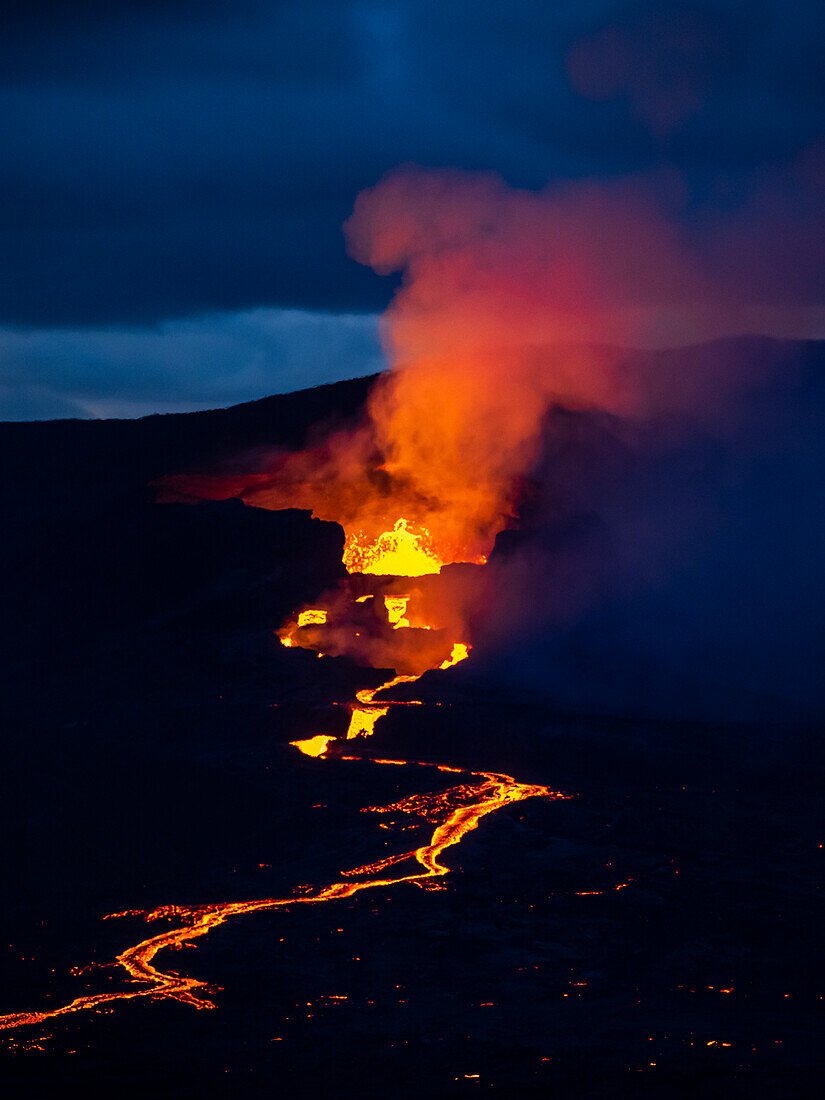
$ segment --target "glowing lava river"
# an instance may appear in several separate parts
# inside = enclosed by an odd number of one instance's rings
[[[299,905],[317,905],[347,898],[365,890],[393,887],[405,883],[421,884],[450,873],[450,867],[441,860],[446,850],[457,845],[486,816],[506,806],[530,798],[561,799],[569,796],[543,786],[521,783],[509,776],[490,772],[474,772],[444,764],[338,754],[330,754],[330,758],[352,762],[367,760],[374,764],[428,768],[465,777],[463,782],[442,791],[413,795],[384,807],[365,807],[365,812],[409,814],[424,819],[434,827],[428,841],[415,848],[341,872],[342,879],[306,892],[283,897],[221,902],[192,907],[164,906],[149,911],[131,910],[111,914],[104,919],[142,916],[147,922],[170,921],[174,926],[121,951],[116,961],[135,985],[124,990],[80,996],[62,1006],[42,1011],[26,1011],[0,1016],[0,1030],[35,1025],[64,1016],[138,998],[175,1000],[199,1009],[216,1007],[209,995],[215,991],[207,982],[155,964],[162,952],[185,947],[231,919],[241,915]],[[372,735],[376,722],[388,712],[392,702],[375,702],[376,694],[398,684],[418,680],[422,673],[397,675],[378,687],[358,691],[345,740]],[[295,622],[278,631],[283,645],[316,648],[311,643],[294,641],[295,630],[326,625],[328,611],[308,608],[297,615]],[[291,744],[308,756],[325,758],[336,738],[321,734]],[[407,597],[385,597],[387,620],[393,629],[410,629],[405,614]],[[452,642],[449,655],[432,667],[445,669],[468,657],[468,645]],[[390,570],[380,564],[372,572],[386,575]],[[396,547],[392,563],[396,568],[400,560]]]

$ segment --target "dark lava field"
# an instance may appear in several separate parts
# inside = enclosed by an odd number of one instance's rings
[[[0,1032],[0,1080],[4,1097],[397,1097],[812,1097],[821,1091],[825,1016],[823,748],[820,731],[798,724],[714,725],[563,713],[474,677],[471,661],[413,685],[421,706],[393,708],[352,754],[498,772],[567,793],[566,799],[533,798],[497,809],[443,857],[452,872],[427,884],[406,883],[328,902],[240,915],[160,964],[209,982],[214,1010],[144,997]],[[0,762],[3,881],[0,1013],[35,1012],[129,984],[114,959],[123,949],[166,927],[120,912],[291,895],[423,842],[433,829],[420,819],[363,812],[421,792],[439,792],[456,780],[433,767],[302,756],[289,742],[321,732],[343,735],[354,691],[381,683],[389,674],[281,645],[273,632],[296,608],[342,580],[342,529],[298,511],[266,512],[239,501],[155,505],[146,486],[162,474],[231,455],[243,444],[300,446],[312,425],[356,414],[369,384],[364,379],[223,411],[125,422],[62,422],[0,426],[0,456],[4,468],[2,756]]]

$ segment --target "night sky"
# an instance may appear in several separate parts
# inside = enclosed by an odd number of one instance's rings
[[[341,228],[358,193],[400,164],[496,171],[511,187],[536,190],[574,180],[677,174],[684,193],[679,218],[729,217],[768,186],[768,215],[778,193],[786,210],[825,195],[825,73],[821,61],[825,11],[814,2],[612,3],[596,0],[456,0],[164,2],[145,0],[48,3],[6,2],[0,30],[2,197],[0,204],[0,417],[7,419],[124,415],[212,407],[371,372],[383,365],[376,321],[395,284],[349,258]],[[786,335],[822,336],[825,280],[813,264],[787,293],[808,319]],[[789,181],[807,186],[805,200],[797,198]]]

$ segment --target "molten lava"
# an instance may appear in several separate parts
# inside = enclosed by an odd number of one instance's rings
[[[307,756],[318,757],[323,755],[328,745],[334,738],[327,735],[317,735],[307,739],[290,742],[296,747]]]
[[[307,609],[299,613],[297,622],[298,628],[310,625],[319,624],[324,624],[327,620],[327,611],[322,609]]]
[[[678,239],[659,218],[639,218],[622,193],[610,204],[588,191],[582,198],[510,192],[494,177],[453,176],[410,169],[391,175],[360,197],[347,230],[351,254],[381,272],[402,271],[404,278],[386,320],[392,369],[374,383],[362,418],[293,453],[269,452],[244,474],[166,477],[158,487],[164,501],[239,498],[252,507],[310,509],[315,517],[340,523],[346,533],[343,561],[349,574],[410,578],[440,575],[443,566],[459,562],[484,563],[497,538],[518,513],[526,480],[541,454],[548,409],[597,410],[612,416],[641,415],[658,406],[660,385],[629,375],[621,359],[590,344],[622,343],[660,271],[674,299],[696,297],[696,279],[682,280]],[[477,826],[482,817],[514,802],[533,797],[564,798],[559,792],[494,773],[467,773],[448,790],[419,794],[368,812],[419,815],[433,826],[423,844],[342,872],[342,880],[284,897],[231,901],[191,907],[166,906],[139,914],[149,921],[170,920],[174,926],[125,949],[116,960],[137,987],[76,998],[59,1008],[0,1016],[0,1028],[13,1028],[137,997],[178,1000],[198,1008],[212,1007],[206,982],[155,966],[158,953],[188,945],[233,917],[246,913],[348,898],[362,890],[425,882],[449,874],[442,854]],[[368,737],[394,704],[375,700],[378,693],[467,659],[471,646],[459,640],[469,616],[421,613],[421,599],[385,593],[380,584],[364,596],[362,578],[348,592],[333,594],[350,619],[340,622],[334,609],[306,608],[276,633],[284,645],[341,655],[400,673],[355,695],[345,740]],[[306,757],[358,762],[369,758],[336,756],[332,735],[321,733],[292,743]],[[665,264],[627,266],[625,239],[639,240],[639,253],[664,254]],[[450,765],[373,758],[372,765],[414,766],[458,773]],[[631,271],[629,301],[614,302],[614,281],[622,289]],[[369,620],[382,598],[388,621]],[[441,620],[427,636],[421,617]],[[632,234],[613,230],[612,217]]]
[[[341,873],[350,881],[337,881],[307,893],[284,897],[246,900],[193,907],[164,906],[148,912],[131,910],[114,916],[143,916],[146,921],[172,920],[177,926],[137,943],[117,956],[117,962],[141,988],[87,995],[56,1008],[0,1016],[0,1030],[39,1024],[51,1019],[140,997],[175,1000],[199,1008],[215,1008],[207,982],[155,966],[158,953],[188,945],[238,915],[300,904],[318,904],[350,897],[362,890],[425,882],[448,874],[451,868],[440,860],[445,850],[460,843],[483,817],[511,803],[534,797],[562,798],[566,795],[542,786],[520,783],[506,775],[485,772],[468,774],[468,781],[440,792],[414,795],[386,807],[366,807],[364,812],[417,815],[434,825],[430,838],[420,846]],[[372,735],[378,720],[387,714],[393,703],[375,703],[376,694],[401,683],[417,681],[419,675],[399,674],[377,687],[358,690],[346,736],[346,740]],[[420,567],[426,554],[401,520],[394,528],[401,538],[388,544],[387,557],[374,557],[375,572],[394,572],[406,547]],[[305,609],[279,633],[284,646],[292,646],[294,633],[307,627],[328,625],[329,612],[319,609]],[[305,756],[323,758],[335,737],[320,734],[291,743]],[[409,597],[385,597],[384,604],[390,625],[399,630],[411,630],[404,615]],[[462,770],[445,764],[428,764],[417,761],[373,759],[376,764],[430,768],[458,774]],[[438,666],[443,670],[468,657],[469,645],[454,642],[450,655]],[[413,864],[408,871],[387,877],[387,868]],[[356,761],[370,758],[348,756],[339,760]]]
[[[445,659],[439,666],[439,670],[445,670],[466,659],[469,655],[469,647],[463,643],[454,643],[451,653],[449,658]]]
[[[124,950],[116,959],[132,980],[141,984],[144,988],[81,996],[62,1006],[51,1009],[0,1016],[0,1030],[39,1024],[51,1019],[141,997],[175,1000],[198,1009],[217,1007],[207,995],[212,992],[207,982],[154,966],[154,960],[161,951],[185,947],[235,916],[301,904],[316,904],[351,897],[359,891],[427,880],[449,874],[449,869],[439,858],[447,848],[458,844],[468,832],[475,829],[482,817],[512,803],[533,797],[564,798],[565,794],[540,786],[518,783],[509,776],[476,772],[476,780],[430,796],[414,796],[388,807],[367,808],[367,812],[412,814],[422,816],[435,825],[428,841],[418,847],[372,865],[361,866],[343,874],[373,876],[354,881],[337,881],[304,895],[223,903],[194,907],[164,906],[148,912],[130,911],[112,917],[141,915],[147,921],[165,920],[178,921],[178,925]],[[419,865],[393,878],[380,875],[387,866],[414,861]],[[388,764],[439,767],[419,762],[381,761]]]
[[[347,739],[372,736],[375,730],[375,723],[389,712],[389,707],[370,706],[368,707],[353,707],[350,722],[346,735]]]
[[[307,641],[303,640],[304,636],[297,637],[297,631],[310,626],[321,626],[327,623],[328,611],[324,609],[304,609],[298,613],[296,619],[285,624],[276,632],[282,645],[288,648],[294,647],[307,648],[317,648]]]
[[[384,601],[387,612],[388,620],[394,629],[404,628],[410,626],[409,620],[405,617],[409,597],[384,596]]]
[[[389,713],[390,705],[378,705],[374,704],[374,698],[377,693],[405,682],[414,682],[419,679],[419,675],[399,675],[372,689],[361,689],[356,694],[356,698],[360,706],[353,705],[350,723],[346,735],[347,740],[360,736],[366,737],[373,734],[377,720]]]
[[[365,541],[363,536],[349,535],[346,542],[343,560],[348,571],[368,574],[413,577],[439,573],[444,562],[439,559],[432,549],[429,531],[422,527],[416,532],[404,518],[399,518],[391,530],[384,531],[373,541]]]

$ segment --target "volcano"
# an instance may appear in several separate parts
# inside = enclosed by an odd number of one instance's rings
[[[626,367],[658,378],[759,363],[771,380],[740,399],[736,414],[692,424],[680,408],[665,424],[627,427],[611,410],[547,407],[526,470],[495,505],[456,477],[451,498],[471,501],[475,531],[447,525],[431,494],[363,432],[365,411],[387,396],[374,376],[213,412],[113,421],[0,425],[3,484],[3,827],[6,887],[0,1043],[8,1094],[210,1096],[472,1096],[483,1090],[506,1096],[810,1096],[822,1073],[819,1034],[825,984],[820,945],[822,841],[821,548],[820,413],[825,405],[825,359],[818,345],[746,340],[629,357]]]

